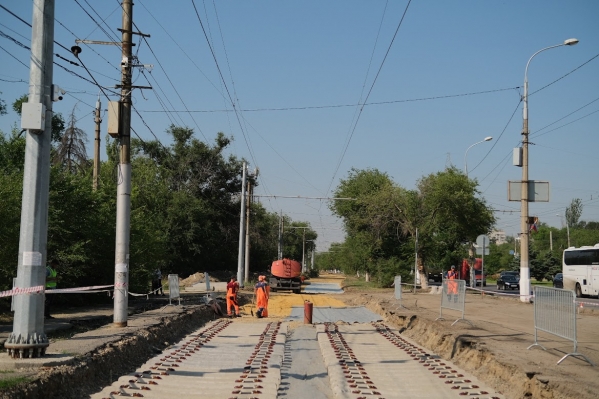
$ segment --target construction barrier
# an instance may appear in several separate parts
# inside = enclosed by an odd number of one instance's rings
[[[465,312],[466,280],[448,279],[444,279],[442,283],[442,292],[441,297],[440,316],[435,320],[444,320],[443,315],[443,308],[461,312],[461,317],[453,322],[452,326],[461,320],[462,320],[472,325],[472,323],[464,318]]]
[[[402,293],[401,276],[395,276],[394,281],[394,290],[395,299],[401,301],[402,297]]]
[[[10,296],[26,294],[35,293],[43,293],[44,291],[44,286],[37,286],[33,287],[28,287],[24,288],[16,287],[10,290],[0,292],[0,297],[6,297]]]
[[[180,297],[179,282],[179,278],[177,274],[169,274],[168,276],[169,288],[169,304],[165,306],[173,305],[171,300],[177,299],[180,306],[180,301],[181,301]]]
[[[547,287],[534,286],[534,316],[535,342],[526,349],[538,346],[546,350],[542,345],[538,343],[538,330],[546,332],[571,341],[573,342],[573,352],[565,355],[556,363],[559,364],[568,356],[581,357],[591,365],[595,366],[593,362],[586,356],[577,352],[576,304],[574,291]]]

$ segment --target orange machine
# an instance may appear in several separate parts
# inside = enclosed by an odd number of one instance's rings
[[[301,293],[301,274],[302,268],[301,264],[297,261],[289,259],[281,259],[273,262],[271,266],[271,275],[269,279],[269,284],[271,291],[275,292],[278,290],[290,290],[296,293]]]

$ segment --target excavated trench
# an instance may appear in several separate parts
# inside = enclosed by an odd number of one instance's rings
[[[397,328],[401,334],[440,356],[449,360],[494,388],[508,398],[528,398],[551,399],[574,398],[583,399],[596,397],[596,393],[589,393],[580,388],[573,391],[573,386],[537,376],[535,372],[526,372],[514,365],[504,363],[476,337],[468,334],[456,334],[449,332],[447,328],[437,321],[432,321],[416,315],[400,315],[395,312],[390,302],[371,297],[365,293],[347,302],[366,307],[372,311],[384,317],[387,323]]]
[[[42,369],[32,382],[20,385],[0,393],[0,399],[17,398],[29,399],[38,398],[81,398],[98,391],[103,387],[110,384],[123,374],[130,372],[153,356],[184,337],[214,318],[213,310],[205,306],[192,306],[180,314],[162,320],[159,324],[146,329],[142,329],[116,342],[110,343],[76,358],[66,365]],[[543,398],[552,399],[572,397],[573,393],[540,378],[533,378],[535,373],[525,373],[513,365],[502,363],[475,337],[466,334],[458,335],[451,333],[439,323],[414,315],[402,315],[395,313],[389,303],[368,295],[361,294],[347,300],[348,304],[364,306],[384,317],[387,323],[397,328],[401,334],[442,357],[448,359],[504,394],[507,398]]]

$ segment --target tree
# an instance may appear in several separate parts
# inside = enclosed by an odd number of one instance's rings
[[[568,226],[573,227],[577,226],[579,220],[582,214],[583,208],[582,199],[576,198],[572,200],[570,205],[566,208],[565,213],[566,222]]]
[[[76,126],[76,120],[75,113],[76,107],[75,105],[70,116],[68,126],[64,132],[58,145],[53,155],[52,159],[53,165],[61,165],[70,173],[81,172],[89,166],[89,162],[87,158],[87,153],[85,144],[87,140],[85,132]]]
[[[5,101],[4,100],[0,98],[0,115],[5,115],[7,114],[7,110]],[[3,93],[1,92],[0,92],[1,95]]]
[[[479,194],[476,181],[470,180],[455,168],[451,167],[441,172],[423,177],[418,182],[416,190],[407,190],[394,184],[387,175],[376,170],[361,170],[352,169],[348,179],[342,180],[334,195],[340,197],[352,197],[354,201],[335,201],[330,209],[343,219],[348,236],[347,241],[352,243],[345,251],[357,251],[360,247],[362,265],[356,262],[353,267],[364,267],[368,271],[377,272],[371,265],[378,265],[379,260],[397,257],[400,261],[396,264],[405,267],[414,262],[414,252],[416,236],[418,235],[418,267],[423,285],[427,284],[427,263],[433,263],[447,267],[452,264],[457,264],[464,256],[464,243],[475,239],[477,235],[487,233],[491,228],[495,220],[493,214]]]

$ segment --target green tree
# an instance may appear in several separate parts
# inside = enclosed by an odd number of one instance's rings
[[[583,208],[582,200],[579,198],[574,198],[571,202],[571,204],[566,208],[565,212],[565,216],[567,225],[573,228],[577,225],[579,221],[582,214]]]

